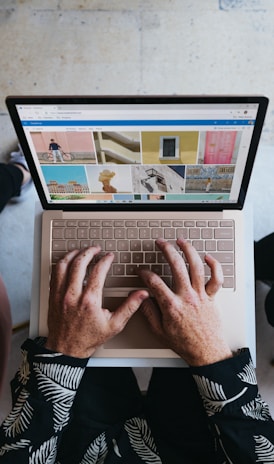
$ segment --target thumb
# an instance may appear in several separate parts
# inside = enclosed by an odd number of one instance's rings
[[[129,320],[138,309],[145,299],[149,297],[148,291],[143,290],[139,290],[131,293],[119,307],[113,312],[111,317],[112,321],[119,329],[121,332]]]
[[[162,333],[162,319],[161,312],[156,302],[153,298],[147,298],[142,304],[140,310],[147,320],[153,332],[159,335],[163,334]]]

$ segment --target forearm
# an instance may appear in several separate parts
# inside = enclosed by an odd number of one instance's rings
[[[232,358],[207,366],[196,368],[191,368],[194,379],[196,383],[204,405],[205,410],[208,416],[212,431],[216,437],[220,451],[228,462],[255,463],[264,457],[263,461],[274,461],[274,423],[271,417],[268,406],[262,399],[258,391],[255,370],[248,350],[243,350]]]
[[[2,424],[0,430],[0,451],[1,463],[19,462],[23,464],[31,462],[34,456],[42,455],[45,463],[48,456],[56,456],[61,436],[70,419],[70,413],[76,393],[87,363],[87,359],[80,359],[66,357],[59,353],[53,353],[40,346],[34,341],[28,340],[22,345],[23,362],[12,383],[13,406],[12,410]]]

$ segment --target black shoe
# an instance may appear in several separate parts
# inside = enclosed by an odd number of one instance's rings
[[[255,279],[267,282],[274,282],[274,233],[273,233],[254,243],[254,259],[255,275]]]
[[[267,318],[268,321],[270,325],[274,327],[274,285],[273,285],[270,290],[266,297],[265,302],[265,310]]]

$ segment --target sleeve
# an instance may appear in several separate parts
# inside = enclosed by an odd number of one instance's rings
[[[268,406],[263,400],[258,390],[255,369],[248,349],[241,349],[238,354],[231,358],[211,365],[196,368],[192,367],[191,370],[209,420],[211,430],[215,437],[217,448],[222,460],[228,463],[239,463],[243,464],[256,463],[274,462],[274,424]]]
[[[88,360],[69,357],[61,354],[52,352],[43,347],[40,339],[35,341],[28,339],[22,346],[22,354],[23,358],[21,366],[11,384],[13,409],[3,422],[0,429],[0,458],[1,464],[18,463],[22,464],[33,463],[55,462],[60,441],[62,434],[70,420],[70,412],[74,399]]]

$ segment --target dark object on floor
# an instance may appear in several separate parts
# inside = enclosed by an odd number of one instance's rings
[[[274,233],[273,233],[254,243],[254,252],[255,274],[255,279],[260,280],[264,282],[270,286],[270,290],[266,297],[265,302],[265,310],[268,321],[270,325],[274,327]]]

